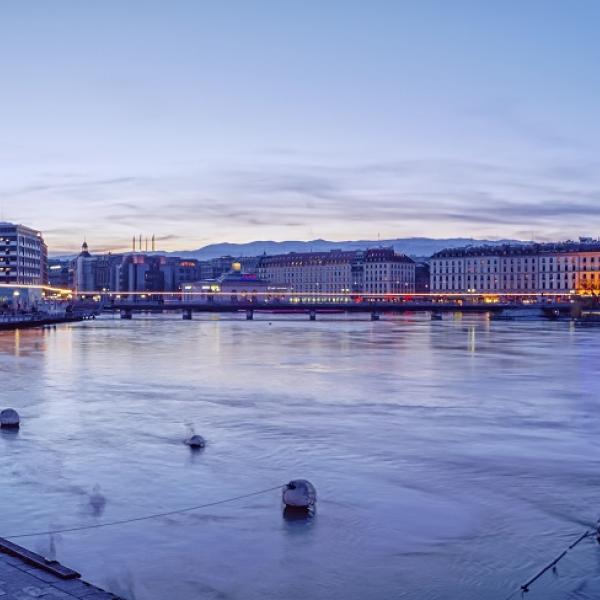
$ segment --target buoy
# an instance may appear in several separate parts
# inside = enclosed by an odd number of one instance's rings
[[[5,409],[0,412],[0,428],[12,428],[14,429],[19,428],[20,423],[20,419],[18,413],[13,409]]]
[[[302,479],[292,480],[284,487],[282,497],[284,504],[288,507],[296,508],[311,509],[316,504],[316,489],[309,481]]]
[[[192,448],[197,449],[205,447],[206,443],[203,437],[197,434],[195,434],[190,437],[186,439],[184,443]]]
[[[93,488],[92,493],[89,497],[89,502],[92,512],[94,516],[100,516],[103,514],[105,507],[107,501],[105,496],[100,492],[100,487],[97,483]]]

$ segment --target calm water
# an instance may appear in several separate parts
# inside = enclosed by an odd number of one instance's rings
[[[213,501],[304,477],[315,483],[319,496],[317,516],[306,523],[283,519],[278,492],[193,513],[101,529],[15,540],[81,571],[86,579],[128,598],[148,600],[185,599],[421,599],[502,600],[600,515],[600,330],[578,330],[565,323],[503,323],[474,318],[433,322],[415,316],[377,322],[342,318],[321,320],[258,317],[254,322],[206,317],[189,323],[173,318],[136,318],[130,322],[108,319],[50,330],[0,334],[0,405],[18,408],[24,422],[18,435],[0,434],[0,536],[121,519]],[[600,546],[589,539],[533,588],[528,599],[597,598],[600,594]],[[189,423],[209,440],[206,450],[196,455],[182,444]]]

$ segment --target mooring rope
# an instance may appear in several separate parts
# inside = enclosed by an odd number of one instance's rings
[[[81,531],[119,525],[142,521],[190,512],[220,505],[264,494],[273,491],[282,489],[284,485],[276,486],[224,499],[198,505],[169,511],[160,513],[155,513],[138,517],[107,522],[91,524],[82,526],[43,531],[1,536],[7,539],[16,539]]]
[[[557,565],[559,561],[563,559],[566,555],[582,541],[595,533],[595,530],[589,529],[584,532],[573,542],[554,559],[539,571],[525,583],[511,593],[505,600],[510,600],[518,593],[524,594],[529,591],[530,586],[549,570]]]

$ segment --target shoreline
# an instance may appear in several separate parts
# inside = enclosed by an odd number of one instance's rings
[[[85,316],[73,316],[69,317],[56,317],[34,318],[27,318],[4,321],[0,320],[0,331],[9,331],[21,329],[40,327],[51,325],[79,322],[85,320]]]

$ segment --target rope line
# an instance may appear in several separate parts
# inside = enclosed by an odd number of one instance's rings
[[[529,591],[530,586],[549,570],[557,565],[559,561],[563,559],[566,555],[582,541],[595,533],[594,530],[589,529],[584,532],[564,550],[554,559],[539,571],[525,583],[511,593],[505,600],[509,600],[515,596],[518,593],[524,594]]]
[[[68,528],[3,536],[5,539],[15,539],[81,531],[131,523],[185,513],[216,506],[264,494],[273,491],[282,489],[284,485],[279,485],[274,487],[268,488],[245,494],[190,507],[159,513],[155,513],[148,515],[132,518]]]

